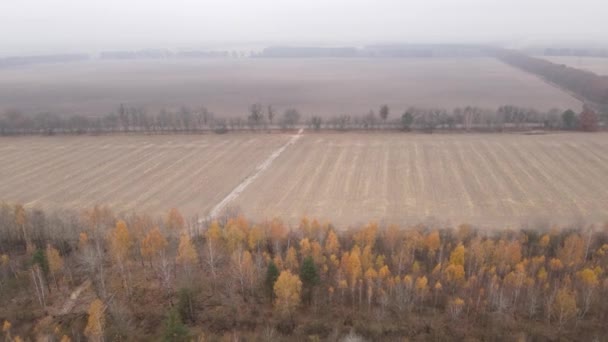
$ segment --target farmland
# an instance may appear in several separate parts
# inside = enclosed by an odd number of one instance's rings
[[[45,208],[84,208],[99,204],[108,204],[118,211],[123,212],[134,210],[157,214],[172,206],[178,207],[189,215],[207,212],[238,183],[254,170],[256,166],[288,138],[282,135],[235,135],[228,138],[213,135],[205,136],[181,136],[97,137],[75,138],[70,137],[2,139],[0,143],[0,200],[18,201],[30,206]]]
[[[588,57],[566,56],[544,56],[540,58],[542,58],[550,61],[557,64],[563,64],[571,67],[589,71],[593,72],[599,75],[608,75],[608,58],[596,57]]]
[[[0,69],[0,110],[18,109],[31,114],[43,112],[71,115],[78,114],[90,116],[103,115],[116,110],[120,103],[146,108],[149,112],[157,112],[163,108],[174,110],[182,106],[197,108],[204,105],[218,117],[244,117],[251,103],[272,104],[279,112],[291,106],[299,109],[305,117],[316,115],[327,117],[341,115],[361,115],[383,104],[389,104],[395,116],[411,106],[452,109],[469,105],[492,109],[507,104],[544,110],[555,108],[581,109],[579,101],[535,77],[490,58],[433,58],[387,59],[346,58],[342,59],[232,59],[129,61],[97,61]]]
[[[424,134],[322,133],[304,132],[300,139],[285,147],[292,134],[254,134],[149,136],[39,137],[4,138],[0,139],[0,200],[25,203],[29,207],[56,208],[83,208],[105,202],[120,213],[136,209],[153,214],[164,213],[171,206],[178,207],[188,217],[195,215],[203,217],[244,181],[250,182],[226,205],[240,208],[248,217],[258,220],[280,216],[290,223],[296,223],[303,215],[331,220],[341,228],[371,220],[388,223],[445,222],[455,224],[466,222],[489,226],[516,225],[523,223],[588,221],[599,222],[608,219],[608,184],[604,181],[608,171],[608,140],[606,134],[572,134],[564,133],[544,135],[498,134]],[[274,153],[276,158],[267,162]]]

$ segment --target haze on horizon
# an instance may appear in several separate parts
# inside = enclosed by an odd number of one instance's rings
[[[90,51],[119,48],[166,47],[186,48],[235,43],[313,43],[352,44],[376,42],[450,43],[455,42],[479,43],[498,42],[505,44],[532,44],[536,42],[574,42],[594,44],[606,44],[603,33],[608,32],[608,22],[603,18],[608,9],[608,4],[602,0],[509,0],[411,0],[291,0],[279,2],[272,0],[130,0],[79,1],[67,0],[21,0],[0,2],[0,20],[4,28],[0,32],[0,54],[48,53],[70,51]]]

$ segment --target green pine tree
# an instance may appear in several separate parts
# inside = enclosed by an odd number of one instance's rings
[[[310,256],[304,259],[300,272],[300,278],[302,282],[303,288],[303,301],[306,303],[310,303],[312,299],[312,293],[315,286],[319,284],[320,280],[313,258]]]
[[[279,271],[273,261],[270,261],[267,271],[266,276],[265,285],[269,295],[272,298],[274,294],[274,285],[279,276]]]
[[[48,276],[49,272],[49,266],[47,258],[44,250],[40,249],[37,249],[34,253],[32,259],[33,264],[37,264],[41,269],[42,270],[45,277],[45,278]]]
[[[166,324],[166,328],[164,334],[163,341],[170,342],[187,341],[188,335],[188,331],[186,327],[182,322],[178,312],[176,309],[172,309],[169,313]]]

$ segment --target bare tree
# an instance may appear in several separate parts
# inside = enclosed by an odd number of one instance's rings
[[[311,119],[310,124],[309,126],[314,129],[316,130],[320,130],[321,128],[322,122],[322,118],[319,116],[313,116]]]
[[[376,125],[377,121],[375,114],[373,110],[370,110],[368,114],[364,116],[362,121],[363,127],[363,128],[368,129],[374,129]]]
[[[268,121],[270,122],[270,126],[271,124],[272,126],[275,115],[274,109],[273,109],[272,105],[268,105],[267,108],[267,113]]]
[[[129,111],[127,107],[123,104],[122,103],[119,105],[118,112],[118,116],[119,120],[124,132],[128,131],[129,127]]]
[[[386,122],[390,113],[390,109],[389,109],[388,105],[385,104],[380,107],[379,114],[385,126],[386,126]]]
[[[256,128],[263,122],[264,118],[263,114],[262,105],[258,103],[257,103],[250,105],[249,112],[248,121],[250,128],[254,129]]]
[[[295,126],[299,123],[300,117],[300,113],[295,109],[292,108],[288,109],[284,112],[283,117],[281,121],[281,126],[283,129],[290,128],[295,128]]]

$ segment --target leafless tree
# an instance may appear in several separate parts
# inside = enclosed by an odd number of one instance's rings
[[[267,108],[267,114],[268,120],[271,126],[273,124],[274,116],[275,118],[275,113],[273,108],[272,105],[268,105]]]
[[[290,108],[285,111],[282,118],[281,123],[281,127],[284,129],[291,128],[295,128],[296,126],[299,122],[300,118],[300,114],[296,109]]]
[[[248,122],[251,129],[255,129],[261,125],[264,119],[262,107],[262,105],[258,103],[257,103],[250,105],[249,111]]]
[[[386,122],[390,113],[390,109],[389,109],[388,105],[385,104],[380,107],[379,114],[381,118],[383,121],[384,125],[386,125]]]

